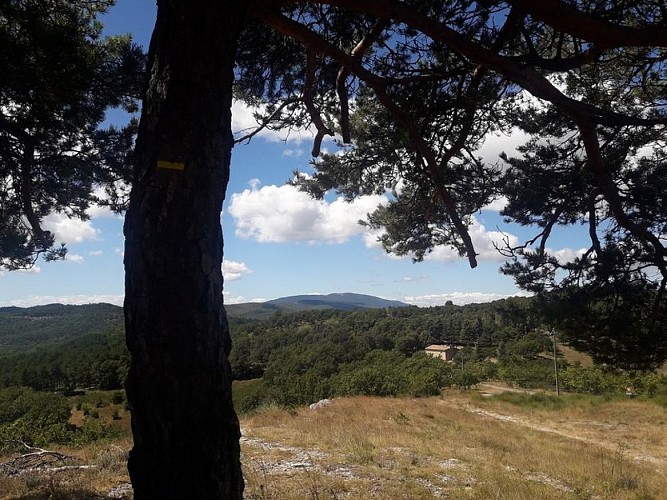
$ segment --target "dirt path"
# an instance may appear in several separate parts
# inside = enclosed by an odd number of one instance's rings
[[[462,407],[465,411],[485,417],[507,422],[541,432],[546,432],[561,436],[566,438],[580,441],[615,451],[619,447],[619,443],[611,442],[607,439],[603,440],[599,439],[594,439],[577,433],[575,429],[571,428],[564,430],[532,421],[524,417],[499,413],[472,406]],[[667,457],[659,457],[649,454],[644,450],[639,453],[639,450],[634,450],[635,454],[631,458],[638,461],[649,462],[663,467],[667,467]],[[599,423],[599,427],[605,427],[610,430],[614,428],[608,424]],[[588,421],[586,425],[596,425]]]
[[[617,419],[612,418],[608,415],[602,415],[599,420],[592,420],[588,418],[581,420],[561,418],[557,411],[547,416],[541,412],[536,412],[532,415],[519,412],[507,413],[486,409],[472,403],[468,399],[465,403],[457,402],[458,407],[467,412],[541,432],[549,433],[569,439],[580,441],[613,451],[621,450],[630,458],[639,462],[647,462],[658,466],[667,474],[667,430],[663,427],[654,430],[655,435],[653,439],[655,446],[646,447],[646,435],[637,435],[633,430],[632,421],[627,418]],[[482,395],[498,394],[502,392],[519,392],[533,395],[536,391],[512,388],[495,383],[483,383],[477,388]],[[637,415],[637,419],[641,421],[641,415]],[[448,400],[442,400],[446,405]]]
[[[530,394],[534,394],[541,391],[532,390],[520,388],[516,388],[503,384],[495,382],[483,382],[476,386],[478,391],[483,395],[491,395],[498,394],[504,392],[508,392]]]

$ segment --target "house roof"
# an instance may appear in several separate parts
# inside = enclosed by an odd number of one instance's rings
[[[426,347],[425,350],[430,351],[439,351],[443,352],[452,349],[457,349],[457,347],[456,346],[448,345],[442,345],[434,344]]]

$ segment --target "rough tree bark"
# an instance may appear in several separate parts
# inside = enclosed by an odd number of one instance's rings
[[[126,341],[132,357],[126,390],[131,408],[134,443],[128,465],[136,499],[241,499],[243,487],[239,453],[239,424],[231,401],[231,377],[227,357],[230,341],[223,304],[221,267],[223,246],[220,213],[228,180],[232,144],[231,109],[234,60],[238,35],[248,2],[223,3],[219,0],[158,0],[158,14],[150,48],[149,85],[144,104],[136,149],[135,177],[125,224],[125,256],[126,284],[125,307]]]

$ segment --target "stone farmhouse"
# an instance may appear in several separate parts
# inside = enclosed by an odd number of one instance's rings
[[[426,347],[425,350],[426,354],[436,357],[440,358],[446,361],[453,361],[453,359],[460,349],[454,345],[450,345],[434,344]]]

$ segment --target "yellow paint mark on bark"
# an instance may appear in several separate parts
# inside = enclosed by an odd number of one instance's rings
[[[158,160],[157,163],[157,168],[161,168],[166,169],[183,171],[185,168],[185,163],[179,162],[173,162],[162,160]]]

